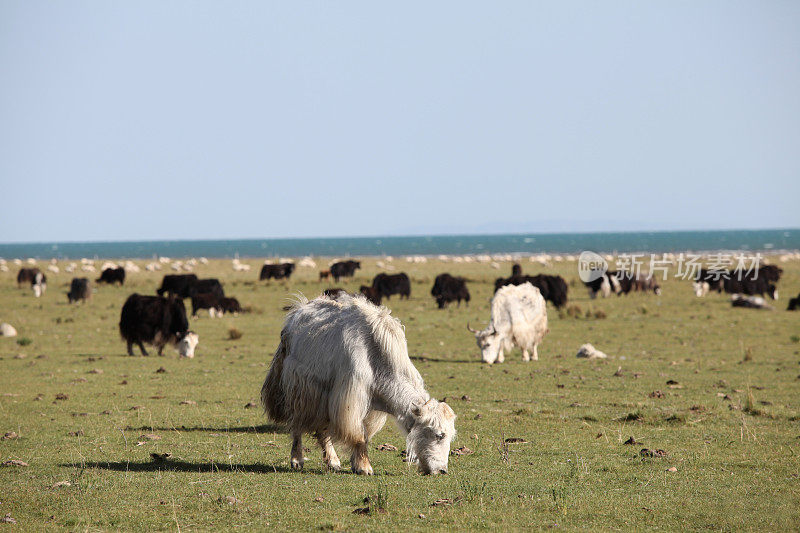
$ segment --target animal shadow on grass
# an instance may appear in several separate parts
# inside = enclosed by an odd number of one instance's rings
[[[421,362],[444,363],[474,363],[478,361],[471,359],[467,360],[457,359],[451,359],[433,358],[425,356],[408,356],[412,360]]]
[[[272,424],[264,424],[257,426],[227,427],[220,428],[210,427],[200,427],[196,426],[190,427],[185,426],[165,427],[154,427],[150,426],[132,427],[127,427],[126,431],[160,431],[167,432],[174,431],[224,433],[279,433],[284,434],[288,433],[285,427]]]
[[[257,464],[231,464],[211,462],[192,462],[177,460],[167,460],[165,461],[151,461],[137,462],[133,461],[93,462],[86,462],[81,465],[85,468],[92,468],[122,472],[145,472],[168,471],[195,473],[235,472],[252,473],[291,473],[295,471],[286,466],[279,466],[261,463]],[[74,463],[59,465],[63,467],[76,467]]]
[[[276,473],[288,473],[298,475],[297,471],[286,466],[262,463],[238,464],[232,464],[212,462],[192,462],[170,459],[161,461],[157,460],[147,461],[107,461],[103,462],[89,461],[82,463],[65,463],[58,466],[68,468],[74,468],[78,467],[90,469],[98,469],[121,472],[149,472],[168,471],[192,473],[261,473],[265,474]],[[320,475],[329,475],[329,472],[321,467],[317,468],[305,468],[303,472]],[[380,475],[389,476],[396,476],[401,474],[385,472]],[[343,470],[342,474],[350,474],[348,470]]]

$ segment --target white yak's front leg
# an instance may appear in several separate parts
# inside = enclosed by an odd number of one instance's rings
[[[373,475],[373,469],[368,458],[368,453],[367,442],[366,441],[355,444],[351,457],[351,467],[354,473],[360,475]]]
[[[341,462],[332,444],[331,437],[327,430],[324,430],[317,433],[317,439],[319,444],[322,449],[323,466],[327,470],[338,472],[341,468]]]
[[[523,348],[522,352],[523,362],[524,360],[526,362],[531,360],[529,352],[527,348]],[[533,358],[536,359],[536,357]],[[535,346],[534,349],[535,351]]]
[[[504,352],[502,348],[498,350],[497,362],[502,363],[504,362]]]
[[[537,361],[538,361],[538,352],[537,347],[538,349],[538,344],[534,344],[533,349],[533,351],[532,360]]]
[[[290,464],[291,468],[295,470],[302,470],[304,464],[305,458],[303,454],[302,439],[302,433],[292,433],[293,442],[291,447]]]

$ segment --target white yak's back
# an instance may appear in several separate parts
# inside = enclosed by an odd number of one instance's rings
[[[546,303],[538,288],[527,282],[521,285],[507,285],[498,290],[492,301],[491,312],[492,325],[499,331],[504,330],[514,324],[528,324],[535,325],[544,318],[546,323]]]
[[[352,337],[341,339],[345,343],[352,342],[357,330],[368,329],[357,333],[369,333],[379,349],[380,358],[385,362],[387,367],[408,376],[413,376],[421,381],[421,377],[409,358],[404,329],[399,319],[391,316],[391,311],[386,307],[374,305],[361,295],[353,295],[342,293],[333,298],[322,296],[310,301],[299,294],[286,317],[286,326],[300,322],[311,323],[324,320],[328,329],[333,324],[342,325],[345,331],[350,331]]]
[[[285,422],[298,431],[314,432],[329,427],[335,440],[354,441],[363,431],[363,420],[371,408],[371,392],[384,385],[405,382],[411,384],[413,389],[424,392],[423,379],[409,359],[404,332],[399,320],[391,316],[388,309],[371,304],[364,297],[341,294],[334,299],[322,297],[309,301],[300,296],[287,315],[281,335],[281,342],[262,390],[262,401],[271,418],[279,422]]]
[[[496,361],[504,362],[504,352],[509,352],[515,345],[523,350],[523,360],[529,361],[531,350],[534,361],[538,359],[537,346],[548,331],[547,322],[546,303],[538,288],[527,282],[517,286],[512,285],[504,286],[496,292],[491,305],[491,323],[487,329],[475,333],[478,344],[481,349],[483,361],[491,364]]]

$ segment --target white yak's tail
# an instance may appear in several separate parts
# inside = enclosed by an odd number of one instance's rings
[[[270,418],[276,422],[285,422],[289,419],[286,410],[286,404],[285,395],[281,385],[281,378],[283,371],[283,364],[287,354],[287,335],[282,331],[280,344],[275,353],[269,370],[261,390],[261,402],[264,409]]]

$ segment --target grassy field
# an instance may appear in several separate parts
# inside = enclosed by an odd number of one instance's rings
[[[18,459],[29,466],[0,466],[0,519],[8,513],[18,524],[0,527],[23,530],[73,529],[86,530],[217,529],[338,530],[609,529],[797,530],[800,526],[800,313],[785,312],[785,298],[800,291],[800,263],[786,263],[776,312],[733,309],[725,296],[694,297],[689,282],[669,279],[660,297],[638,294],[591,301],[577,281],[576,263],[557,263],[545,271],[559,273],[570,282],[570,304],[581,307],[580,317],[561,315],[549,305],[550,332],[539,349],[540,360],[523,364],[519,350],[507,355],[505,364],[486,366],[465,324],[486,325],[494,278],[510,273],[510,262],[498,271],[485,264],[393,263],[412,278],[412,299],[387,303],[405,326],[410,352],[433,397],[446,398],[458,415],[453,448],[467,447],[472,453],[451,457],[449,476],[423,477],[401,462],[404,440],[390,423],[369,446],[375,477],[321,471],[320,451],[311,445],[304,472],[288,469],[289,437],[253,406],[279,337],[286,301],[297,290],[311,297],[321,292],[316,270],[300,267],[289,283],[255,281],[261,261],[251,260],[252,272],[233,272],[228,260],[197,267],[197,275],[221,278],[227,292],[253,310],[238,317],[190,320],[201,339],[195,360],[180,360],[172,348],[162,357],[127,357],[117,327],[121,305],[131,292],[153,294],[163,273],[131,273],[124,288],[101,286],[87,305],[68,305],[65,294],[71,274],[49,275],[48,293],[40,299],[15,284],[16,269],[0,275],[0,320],[14,324],[20,336],[0,340],[0,433],[17,433],[0,442],[0,462]],[[470,278],[471,306],[438,310],[429,294],[434,276],[445,271]],[[339,285],[352,291],[379,272],[374,260],[365,260],[356,278]],[[606,361],[579,360],[574,355],[586,341],[610,355]],[[665,450],[664,457],[642,457],[641,449]],[[522,268],[530,275],[545,269],[526,261]],[[238,340],[229,339],[231,327],[242,332]],[[169,453],[170,459],[156,460],[150,455]],[[385,442],[398,451],[377,450]]]

